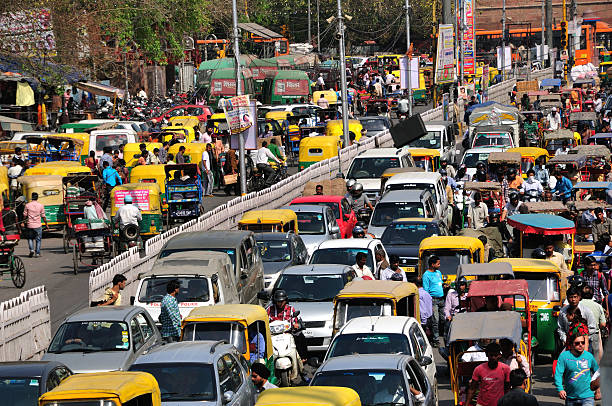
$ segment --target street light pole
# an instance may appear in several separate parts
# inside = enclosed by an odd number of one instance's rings
[[[317,12],[317,49],[319,53],[321,52],[320,39],[320,12],[319,1],[321,0],[317,0],[316,6]]]
[[[407,50],[408,72],[407,79],[409,116],[412,116],[413,112],[413,100],[412,96],[411,75],[411,70],[412,66],[411,62],[410,41],[410,17],[409,15],[410,11],[410,7],[409,0],[405,0],[405,7],[406,29]]]
[[[348,122],[348,108],[346,67],[345,52],[344,29],[344,18],[342,12],[341,0],[337,0],[338,22],[339,49],[340,57],[341,81],[341,90],[342,112],[343,134],[343,145],[346,149],[350,144]]]
[[[308,0],[307,7],[308,11],[308,30],[307,28],[308,34],[308,39],[307,43],[311,45],[312,44],[311,27],[311,2],[312,1]]]
[[[541,58],[542,68],[544,68],[545,64],[544,60],[545,40],[545,0],[540,0],[542,1],[541,8],[541,43],[540,54]]]
[[[234,49],[236,72],[236,95],[239,96],[243,94],[242,83],[242,76],[240,60],[239,39],[237,8],[237,0],[232,0],[233,29],[234,43]],[[246,156],[244,136],[244,132],[240,132],[238,135],[239,139],[239,162],[241,195],[245,195],[247,193],[246,172]]]
[[[505,30],[506,24],[506,0],[503,0],[502,11],[502,46],[501,53],[502,75],[502,80],[505,80],[505,36],[506,28]]]

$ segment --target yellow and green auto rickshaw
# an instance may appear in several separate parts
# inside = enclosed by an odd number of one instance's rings
[[[335,136],[340,140],[342,146],[343,138],[343,124],[342,120],[331,120],[327,122],[325,133],[326,136]],[[359,141],[362,136],[364,128],[360,121],[353,119],[348,119],[349,129],[349,136],[355,141]]]
[[[508,152],[517,152],[521,154],[521,172],[523,178],[527,178],[527,171],[531,169],[535,169],[535,165],[539,162],[543,161],[544,165],[548,161],[549,157],[548,151],[546,149],[535,147],[517,147],[515,148],[511,148],[505,151]]]
[[[338,156],[338,151],[341,147],[341,143],[338,136],[315,136],[302,138],[299,145],[299,158],[298,169],[301,171],[316,163],[333,157]]]
[[[83,145],[81,150],[80,161],[82,165],[85,165],[86,160],[89,155],[90,151],[89,147],[90,133],[76,132],[74,133],[69,133],[61,134],[65,137],[71,138],[73,139],[82,141]]]
[[[78,162],[74,161],[52,161],[40,163],[24,171],[26,176],[35,175],[52,175],[67,176],[73,174],[91,174],[90,168],[82,165]]]
[[[111,217],[115,216],[119,207],[123,206],[125,196],[132,196],[133,204],[139,208],[142,216],[139,229],[139,234],[144,242],[148,239],[163,232],[163,218],[161,208],[161,192],[159,186],[154,183],[129,183],[116,186],[111,190],[110,200],[111,198]],[[119,229],[113,225],[113,237],[119,238]]]
[[[440,151],[436,149],[418,148],[410,148],[409,150],[412,157],[414,161],[416,166],[422,168],[427,172],[437,172],[439,168],[440,164]]]
[[[36,192],[38,195],[38,202],[44,206],[45,210],[45,215],[49,229],[56,230],[62,230],[66,224],[66,217],[64,211],[64,204],[63,185],[62,181],[63,177],[59,175],[28,175],[22,176],[17,179],[22,188],[22,194],[28,202],[31,201],[32,193]]]
[[[185,147],[184,158],[185,156],[185,163],[193,163],[198,164],[201,162],[203,153],[206,149],[206,143],[179,143],[175,144],[169,148],[168,153],[172,154],[176,157],[180,147],[183,146]]]
[[[154,149],[162,149],[162,143],[148,142],[144,143],[129,143],[124,145],[123,152],[123,157],[126,163],[126,168],[130,171],[136,166],[138,165],[138,160],[141,155],[140,145],[144,144],[149,154],[153,154]]]
[[[419,276],[422,276],[424,272],[428,269],[428,261],[431,256],[439,256],[441,264],[440,268],[445,284],[449,284],[454,281],[456,277],[457,267],[461,264],[480,263],[484,263],[484,245],[478,238],[462,236],[434,236],[422,240],[419,246]]]
[[[302,386],[300,387],[289,387],[269,389],[261,393],[258,397],[255,406],[315,406],[361,406],[361,402],[360,397],[356,391],[347,387],[325,386]]]
[[[162,211],[166,211],[168,207],[166,199],[165,181],[166,177],[165,170],[165,164],[158,164],[154,165],[135,166],[130,172],[129,177],[129,183],[151,183],[156,184],[159,186],[161,193]]]

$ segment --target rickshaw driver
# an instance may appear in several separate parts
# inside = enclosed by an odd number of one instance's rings
[[[116,214],[113,219],[115,223],[119,223],[120,230],[128,225],[132,224],[138,226],[142,219],[142,215],[139,208],[133,204],[133,199],[131,195],[126,195],[124,198],[124,205],[118,209]]]
[[[288,321],[293,329],[298,330],[299,326],[298,320],[295,314],[295,309],[288,304],[288,297],[285,291],[281,289],[279,289],[274,292],[272,303],[266,310],[270,322],[277,321]],[[298,353],[304,363],[307,355],[306,339],[301,331],[296,333],[292,331]]]

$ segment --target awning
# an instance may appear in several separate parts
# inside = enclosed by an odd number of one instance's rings
[[[28,122],[9,117],[4,116],[0,116],[0,125],[4,131],[34,131],[33,124]]]
[[[124,89],[120,89],[115,87],[94,82],[87,81],[89,82],[77,82],[76,87],[82,90],[93,94],[102,96],[123,98],[125,93]]]
[[[547,214],[516,214],[508,218],[508,224],[513,227],[525,233],[532,234],[553,235],[570,234],[575,234],[575,225],[572,221],[559,216]]]
[[[239,28],[264,39],[278,39],[283,38],[283,36],[260,25],[255,23],[239,23],[238,26]]]

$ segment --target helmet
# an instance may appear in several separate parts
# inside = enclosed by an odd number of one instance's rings
[[[353,192],[358,193],[362,193],[363,191],[363,185],[360,183],[356,182],[352,188]]]
[[[479,160],[476,164],[476,168],[479,169],[484,169],[486,166],[484,162],[480,161]]]
[[[443,176],[447,176],[447,170],[442,168],[439,171],[440,175]]]
[[[133,201],[133,199],[131,195],[126,195],[124,198],[124,203],[127,204],[131,204]]]
[[[456,284],[457,286],[462,285],[466,285],[467,287],[468,282],[466,278],[463,276],[462,276],[458,279],[457,280]]]
[[[281,289],[274,291],[273,300],[273,302],[277,302],[286,301],[288,300],[288,297],[285,291]]]
[[[358,238],[361,234],[361,236],[365,236],[365,230],[360,226],[355,226],[353,229],[352,234],[354,238]]]
[[[532,252],[531,257],[535,259],[546,259],[546,253],[544,249],[540,248],[537,248]]]
[[[573,275],[568,277],[568,281],[571,286],[574,286],[578,288],[582,288],[584,286],[585,282],[584,278],[582,276],[578,275]]]
[[[519,193],[517,191],[512,190],[509,194],[509,199],[512,200],[519,199]]]
[[[348,181],[347,179],[346,186],[347,190],[351,190],[354,186],[356,182],[354,179],[349,179]]]
[[[360,226],[361,227],[365,230],[365,229],[369,227],[368,226],[364,221],[358,221],[356,224],[356,226]]]
[[[517,174],[517,170],[514,168],[510,168],[508,171],[508,175],[512,175],[516,176]]]

